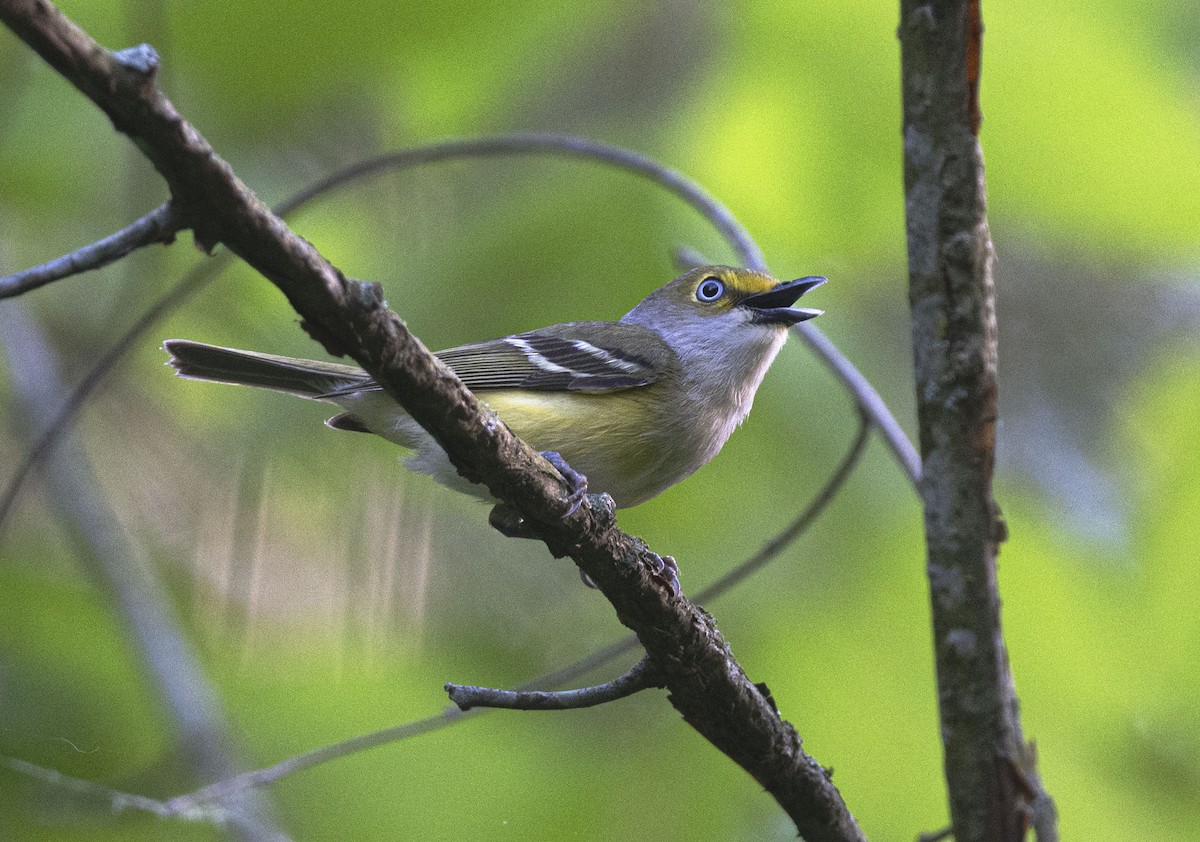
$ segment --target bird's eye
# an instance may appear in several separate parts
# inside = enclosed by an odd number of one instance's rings
[[[725,292],[725,286],[721,281],[715,278],[710,277],[703,280],[698,287],[695,294],[698,301],[705,302],[713,302],[720,298]]]

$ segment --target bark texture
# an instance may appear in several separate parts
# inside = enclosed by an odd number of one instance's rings
[[[920,488],[923,499],[942,738],[954,838],[960,842],[1013,842],[1024,838],[1039,791],[1021,733],[1016,697],[1001,628],[996,554],[1006,531],[992,494],[997,408],[996,364],[997,352],[993,251],[986,216],[984,166],[977,134],[981,120],[978,95],[982,29],[976,0],[902,1],[901,9],[904,163],[912,331],[923,472]]]

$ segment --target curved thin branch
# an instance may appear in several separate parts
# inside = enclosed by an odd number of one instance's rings
[[[602,162],[639,174],[671,190],[711,222],[746,265],[766,269],[759,248],[750,235],[720,202],[684,175],[630,150],[578,137],[546,134],[516,134],[469,140],[456,140],[380,155],[338,170],[274,206],[274,212],[284,219],[323,195],[369,176],[455,159],[499,155],[561,154]],[[160,319],[179,306],[227,265],[228,255],[221,254],[220,265],[204,264],[191,272],[142,315],[87,374],[19,464],[0,496],[0,527],[1,531],[27,478],[53,447],[56,439],[73,420],[92,393],[132,346]],[[919,457],[892,414],[867,380],[810,321],[797,326],[798,335],[832,370],[877,427],[914,484],[921,470]],[[679,260],[694,261],[700,257],[692,250],[680,252]]]
[[[172,202],[168,201],[124,228],[104,238],[41,265],[0,277],[0,299],[16,296],[63,278],[101,268],[129,254],[139,248],[155,244],[170,244],[184,225]]]
[[[765,262],[760,250],[749,233],[723,204],[688,176],[639,152],[577,136],[533,132],[464,139],[450,139],[426,146],[382,154],[348,166],[318,181],[297,195],[291,203],[283,203],[279,212],[284,215],[335,187],[388,171],[454,159],[508,156],[530,156],[552,154],[581,158],[606,164],[647,179],[672,193],[696,210],[720,232],[746,266],[764,266]]]
[[[530,690],[503,690],[484,687],[447,683],[445,687],[451,701],[464,711],[479,707],[531,711],[544,711],[586,708],[624,698],[648,688],[664,686],[660,676],[646,656],[625,673],[610,681],[594,686],[562,691]]]

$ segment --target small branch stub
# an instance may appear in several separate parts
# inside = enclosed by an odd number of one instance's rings
[[[173,203],[168,201],[120,231],[41,265],[5,276],[0,278],[0,299],[20,295],[55,281],[104,267],[140,248],[158,243],[167,244],[173,242],[176,233],[185,226]]]
[[[625,674],[605,684],[565,691],[512,691],[447,683],[445,687],[451,701],[464,711],[477,707],[484,707],[534,711],[564,710],[590,707],[624,698],[647,688],[665,686],[662,678],[651,665],[649,658],[645,657]]]
[[[118,65],[127,69],[142,77],[148,82],[152,82],[156,76],[159,64],[159,56],[156,50],[149,44],[142,44],[113,53],[113,58]]]

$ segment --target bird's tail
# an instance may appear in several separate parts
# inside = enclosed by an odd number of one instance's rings
[[[334,363],[293,358],[222,347],[187,340],[171,339],[162,344],[171,357],[167,363],[175,368],[179,376],[192,379],[258,387],[279,391],[310,398],[318,398],[342,391],[349,387],[371,383],[370,378],[361,368]]]

